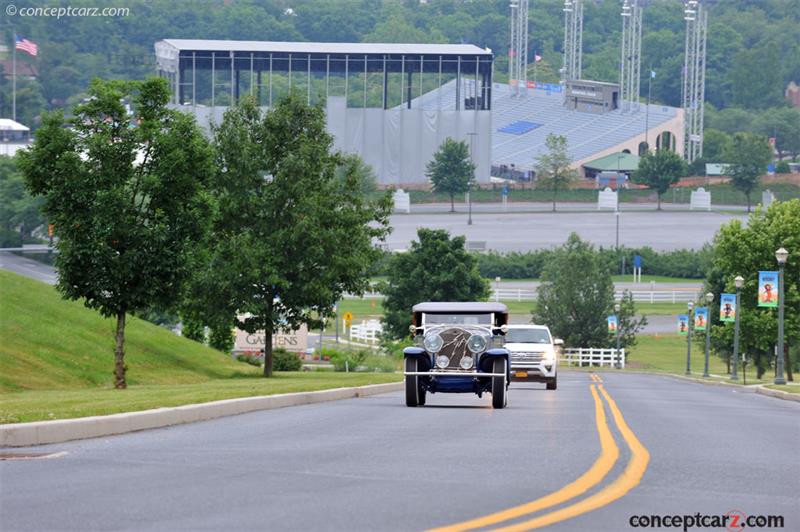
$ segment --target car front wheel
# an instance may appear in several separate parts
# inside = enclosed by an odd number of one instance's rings
[[[549,390],[556,390],[557,388],[557,376],[547,380],[546,385],[546,389]]]
[[[406,405],[409,407],[423,406],[425,404],[426,396],[426,390],[421,386],[419,376],[413,375],[405,375],[405,389]],[[405,372],[418,372],[418,360],[414,358],[405,358]]]
[[[492,372],[496,374],[501,374],[504,376],[496,377],[492,377],[492,387],[491,391],[492,395],[492,406],[496,409],[503,409],[506,405],[506,378],[505,376],[507,372],[506,367],[507,361],[503,358],[498,358],[493,361],[493,368]]]

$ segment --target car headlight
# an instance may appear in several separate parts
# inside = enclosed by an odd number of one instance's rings
[[[435,353],[441,350],[443,346],[443,340],[441,336],[437,333],[430,333],[425,335],[423,344],[425,349],[430,353]]]
[[[555,360],[555,354],[554,350],[549,350],[544,352],[543,357],[544,360],[551,362]]]
[[[481,335],[471,335],[467,343],[467,348],[473,353],[478,354],[482,352],[486,349],[487,343],[486,338]]]
[[[436,359],[436,364],[439,368],[443,369],[447,367],[449,365],[450,361],[449,357],[448,357],[444,355],[439,355]]]
[[[463,356],[460,361],[460,365],[463,369],[467,370],[472,368],[473,366],[473,358],[469,356]]]

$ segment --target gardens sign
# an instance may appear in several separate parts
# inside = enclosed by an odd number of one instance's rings
[[[308,346],[308,331],[306,326],[302,325],[298,330],[273,334],[272,341],[273,348],[281,348],[291,351],[304,353]],[[235,331],[235,342],[233,351],[236,353],[257,353],[264,348],[265,342],[265,335],[263,331],[259,331],[255,333],[249,333],[237,328]]]

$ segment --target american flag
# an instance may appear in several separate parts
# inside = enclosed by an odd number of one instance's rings
[[[17,36],[16,37],[15,48],[19,50],[23,51],[34,57],[38,55],[38,46],[33,42],[27,39]]]

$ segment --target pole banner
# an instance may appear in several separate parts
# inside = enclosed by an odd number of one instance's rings
[[[778,307],[778,272],[772,271],[759,271],[758,298],[758,307]]]
[[[699,307],[695,309],[694,320],[694,329],[703,331],[706,330],[708,321],[708,313],[709,309],[706,307]]]
[[[617,316],[613,315],[607,317],[608,328],[608,332],[611,334],[615,334],[617,331],[618,325]]]
[[[737,310],[736,307],[736,294],[722,293],[720,301],[720,322],[734,322],[735,320]]]
[[[678,315],[678,322],[677,326],[679,334],[684,335],[688,335],[689,319],[689,315]]]

